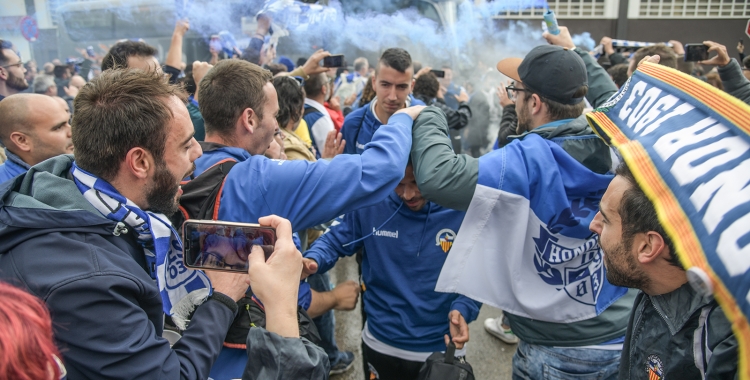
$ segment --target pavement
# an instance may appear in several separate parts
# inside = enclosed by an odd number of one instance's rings
[[[490,335],[484,330],[483,321],[487,318],[492,318],[500,316],[501,310],[487,306],[483,306],[477,320],[469,324],[470,334],[470,341],[467,345],[467,352],[466,359],[472,365],[475,377],[479,380],[511,380],[511,361],[517,345],[508,345]],[[351,351],[355,354],[355,361],[352,369],[346,374],[331,376],[331,380],[364,380],[364,376],[361,349],[361,335],[362,323],[360,309],[361,297],[355,310],[347,312],[335,311],[337,342],[340,350]],[[335,284],[348,280],[358,280],[358,271],[355,257],[348,257],[340,260],[330,273],[331,281]]]

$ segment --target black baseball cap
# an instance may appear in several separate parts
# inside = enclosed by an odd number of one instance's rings
[[[585,97],[573,97],[582,86],[587,86],[587,73],[585,64],[580,56],[575,52],[569,49],[554,45],[544,45],[536,47],[529,52],[523,60],[519,58],[509,58],[499,61],[496,68],[503,74],[523,84],[525,88],[543,97],[559,103],[570,105],[580,103]]]

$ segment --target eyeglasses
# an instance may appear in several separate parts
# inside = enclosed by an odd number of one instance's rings
[[[305,81],[303,77],[299,76],[297,76],[291,77],[296,80],[301,87],[303,87],[305,85]]]
[[[0,67],[7,68],[21,66],[23,63],[24,62],[20,61],[19,62],[12,64],[2,66]]]
[[[514,87],[512,86],[507,86],[506,89],[507,92],[510,97],[514,97],[518,96],[518,93],[521,92],[527,92],[531,93],[531,91],[526,89]]]

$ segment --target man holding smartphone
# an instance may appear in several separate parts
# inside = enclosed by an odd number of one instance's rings
[[[206,138],[203,144],[204,155],[196,161],[195,175],[199,175],[220,161],[228,159],[238,161],[227,175],[219,201],[218,220],[255,224],[262,215],[274,214],[289,219],[295,231],[301,231],[331,220],[344,213],[375,204],[385,198],[400,181],[409,155],[414,110],[405,110],[390,117],[389,124],[382,126],[372,137],[372,141],[360,155],[339,155],[330,160],[311,162],[302,160],[288,161],[269,160],[263,156],[273,138],[277,125],[275,117],[279,109],[277,94],[271,82],[270,72],[248,62],[239,60],[225,60],[220,62],[205,75],[199,88],[200,109],[205,121]]]
[[[71,379],[161,379],[165,378],[206,379],[238,308],[236,301],[244,295],[249,283],[265,300],[269,322],[266,329],[251,331],[253,346],[244,377],[256,378],[261,371],[279,373],[278,378],[298,378],[291,375],[320,379],[327,371],[327,360],[322,350],[299,338],[296,323],[296,291],[301,269],[301,258],[292,245],[290,223],[278,217],[261,218],[258,222],[277,228],[278,240],[274,254],[265,262],[262,250],[252,250],[250,275],[241,273],[191,271],[182,266],[182,243],[166,215],[176,212],[181,191],[179,181],[194,170],[194,161],[201,155],[185,105],[186,94],[159,74],[137,70],[109,70],[83,88],[76,99],[77,112],[72,123],[76,157],[64,154],[47,160],[0,186],[0,255],[0,279],[23,287],[44,300],[52,314],[55,337]],[[164,328],[164,313],[190,318],[181,338],[173,346],[161,336]],[[258,358],[279,358],[277,363],[260,363]],[[176,296],[168,291],[176,289],[185,292]]]

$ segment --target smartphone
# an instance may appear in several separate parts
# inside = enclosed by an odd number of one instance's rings
[[[191,219],[184,222],[182,229],[184,249],[183,261],[187,268],[217,270],[247,273],[249,266],[248,258],[254,245],[259,245],[264,251],[266,259],[272,254],[276,240],[275,228],[255,224],[205,220],[197,220]]]
[[[687,44],[683,47],[685,47],[685,51],[684,60],[689,63],[690,61],[694,62],[708,60],[709,56],[708,50],[708,46],[701,44]]]
[[[332,56],[325,57],[323,60],[323,67],[344,67],[344,55],[330,55]]]
[[[432,73],[438,78],[444,78],[445,76],[445,71],[443,70],[431,70],[431,74]]]
[[[86,49],[87,54],[89,58],[95,58],[95,53],[93,47],[94,46],[88,46]]]

